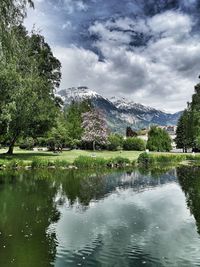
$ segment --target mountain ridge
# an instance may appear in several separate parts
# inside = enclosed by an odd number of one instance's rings
[[[96,91],[92,90],[85,86],[81,86],[79,87],[74,87],[58,91],[57,94],[61,97],[63,101],[65,106],[69,105],[72,101],[79,102],[87,99],[91,100],[92,104],[103,111],[108,124],[112,131],[124,132],[127,126],[129,126],[136,130],[139,129],[148,127],[154,124],[163,126],[170,125],[176,125],[179,118],[183,111],[181,111],[174,113],[167,113],[163,111],[131,101],[125,98],[112,97],[109,99],[102,96],[98,93]]]

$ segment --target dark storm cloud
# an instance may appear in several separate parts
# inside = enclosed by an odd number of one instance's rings
[[[62,87],[78,86],[83,84],[93,88],[106,96],[116,95],[131,96],[135,101],[171,110],[182,109],[191,96],[196,79],[200,71],[200,37],[199,33],[200,9],[200,1],[192,0],[118,0],[36,0],[36,11],[30,11],[26,24],[30,28],[34,22],[40,28],[62,63],[63,67],[63,76]]]
[[[56,1],[52,0],[36,0],[36,7],[43,15],[37,19],[42,21],[49,20],[46,26],[48,32],[50,32],[54,42],[60,44],[72,43],[85,48],[92,48],[91,44],[96,37],[89,34],[88,29],[95,21],[105,21],[111,18],[116,19],[120,17],[128,17],[130,18],[141,17],[145,18],[165,11],[178,9],[184,12],[192,12],[199,19],[200,2],[193,0],[141,0],[125,0],[121,1],[117,0],[60,0]],[[139,41],[143,42],[144,36],[137,36],[139,39],[136,44],[139,46]],[[135,44],[133,39],[133,45]]]

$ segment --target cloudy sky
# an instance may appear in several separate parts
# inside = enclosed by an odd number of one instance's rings
[[[62,63],[62,80],[61,89],[76,86],[87,86],[106,97],[115,96],[123,96],[134,101],[168,111],[172,112],[180,110],[186,106],[186,102],[191,99],[195,83],[197,83],[200,72],[200,0],[195,0],[35,0],[35,10],[28,11],[28,17],[25,22],[29,30],[35,25],[35,29],[39,29],[51,46],[55,54]]]

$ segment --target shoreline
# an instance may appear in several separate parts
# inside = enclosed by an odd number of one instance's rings
[[[91,156],[80,155],[72,161],[62,158],[64,157],[52,159],[47,158],[47,160],[36,155],[35,158],[30,159],[25,157],[23,159],[16,157],[21,153],[10,156],[0,156],[0,171],[5,170],[23,170],[46,169],[55,169],[70,170],[93,169],[120,169],[134,167],[142,167],[147,168],[158,167],[164,165],[175,165],[180,164],[185,165],[189,165],[193,162],[194,163],[200,162],[200,155],[187,154],[179,153],[175,154],[162,152],[162,153],[149,152],[151,153],[131,151],[135,157],[125,157],[122,153],[118,156],[108,158],[101,156],[100,158],[97,152],[97,156]],[[101,155],[109,152],[105,151]]]

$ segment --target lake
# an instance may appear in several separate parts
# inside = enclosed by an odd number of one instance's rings
[[[63,171],[48,170],[16,172],[0,172],[0,267],[7,267],[14,266],[19,267],[39,267],[54,266],[58,267],[73,266],[114,266],[118,267],[125,266],[200,266],[200,167],[183,167],[159,169],[150,171],[136,169],[125,171]]]

